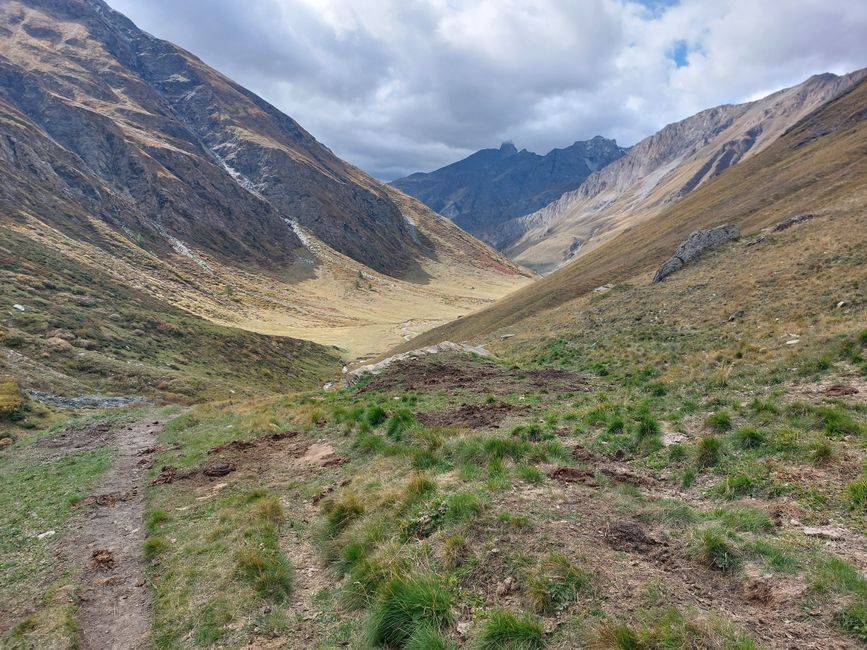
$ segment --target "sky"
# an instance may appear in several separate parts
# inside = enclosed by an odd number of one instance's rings
[[[506,140],[540,154],[600,134],[628,147],[670,123],[712,106],[753,100],[822,72],[844,73],[867,66],[867,1],[861,0],[522,0],[108,0],[110,4],[152,34],[176,43],[281,109],[338,155],[386,181],[417,171],[429,171]]]

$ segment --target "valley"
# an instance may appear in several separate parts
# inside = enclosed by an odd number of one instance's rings
[[[402,648],[409,650],[724,650],[860,648],[867,642],[867,84],[864,72],[819,75],[759,100],[709,109],[623,149],[601,136],[540,156],[505,143],[433,172],[386,184],[336,156],[290,117],[181,48],[146,33],[100,0],[10,0],[0,6],[0,647],[8,650]]]

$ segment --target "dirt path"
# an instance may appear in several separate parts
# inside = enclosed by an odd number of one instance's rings
[[[166,419],[152,415],[145,419],[119,429],[115,432],[116,460],[93,495],[83,502],[91,508],[80,515],[70,540],[69,552],[74,563],[84,568],[80,597],[79,622],[84,650],[123,650],[149,647],[151,623],[151,598],[145,582],[145,565],[143,550],[146,532],[143,520],[146,478],[148,451],[155,443],[156,433],[166,424]]]

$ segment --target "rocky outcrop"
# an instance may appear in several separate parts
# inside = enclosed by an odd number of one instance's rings
[[[0,210],[14,220],[35,216],[71,237],[110,247],[93,225],[94,218],[158,257],[184,255],[193,248],[231,264],[249,264],[276,270],[298,264],[302,243],[287,221],[301,225],[330,247],[375,270],[396,277],[422,277],[418,264],[441,254],[423,224],[416,224],[404,206],[407,198],[340,159],[287,115],[177,46],[147,34],[100,0],[7,0],[0,3]]]
[[[734,240],[739,239],[740,232],[736,225],[725,225],[707,230],[699,230],[694,232],[678,246],[673,256],[658,269],[653,279],[653,283],[658,283],[687,264],[698,258],[708,251]]]
[[[345,376],[344,383],[345,387],[352,387],[365,377],[378,375],[394,363],[406,360],[443,352],[460,352],[477,354],[486,357],[493,356],[486,349],[480,346],[473,346],[465,343],[457,344],[450,341],[447,341],[434,345],[391,356],[373,364],[362,366],[349,372]]]
[[[491,244],[500,240],[499,225],[506,221],[538,210],[565,193],[575,189],[591,174],[623,156],[628,150],[617,145],[616,141],[597,136],[587,141],[579,141],[565,148],[553,150],[543,156],[524,149],[520,151],[511,143],[505,143],[498,149],[483,149],[464,159],[429,173],[418,173],[393,181],[392,185],[423,202],[472,234]]]

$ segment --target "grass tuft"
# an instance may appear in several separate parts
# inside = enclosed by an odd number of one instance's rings
[[[535,617],[528,614],[519,615],[506,611],[496,611],[491,613],[483,626],[478,643],[479,650],[539,650],[544,647],[544,629],[541,622]]]
[[[393,579],[383,589],[368,624],[369,639],[372,644],[378,646],[404,646],[416,633],[420,628],[430,628],[440,630],[452,624],[455,616],[452,611],[453,597],[435,576],[413,576]]]

